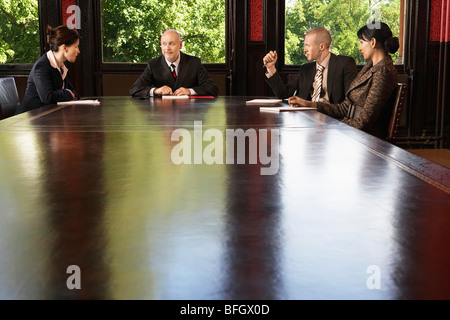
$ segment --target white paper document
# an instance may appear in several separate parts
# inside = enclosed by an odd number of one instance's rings
[[[269,112],[273,112],[277,113],[287,111],[300,111],[311,110],[315,110],[315,108],[311,107],[296,107],[288,106],[284,105],[285,106],[262,107],[259,107],[260,111]]]
[[[59,106],[66,105],[100,105],[101,103],[100,101],[96,100],[70,100],[72,101],[57,102],[58,107]]]
[[[246,101],[246,104],[249,105],[272,105],[283,102],[282,101],[282,99],[252,99],[254,100],[250,100]]]
[[[174,96],[170,95],[164,95],[163,94],[162,99],[189,99],[189,96],[187,95]]]

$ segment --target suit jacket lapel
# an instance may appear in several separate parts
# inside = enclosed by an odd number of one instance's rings
[[[310,94],[316,71],[315,62],[311,62],[304,66],[307,68],[303,74],[300,78],[300,81],[297,95],[306,99],[310,98]]]
[[[332,95],[333,85],[334,81],[333,81],[335,73],[336,67],[337,69],[336,62],[337,58],[333,53],[329,53],[331,54],[328,66],[327,81],[327,89],[328,97],[331,97]]]
[[[178,83],[182,83],[184,78],[185,78],[187,70],[186,57],[181,51],[180,54],[180,60],[178,68],[178,72],[175,84],[178,85]]]
[[[161,67],[164,80],[165,79],[167,79],[168,83],[169,86],[173,88],[174,88],[175,84],[175,81],[172,75],[170,68],[167,63],[163,54],[161,57]]]
[[[64,89],[67,87],[64,84],[65,84],[61,74],[60,70],[56,68],[54,68],[50,66],[54,75],[55,80],[56,78],[57,84],[57,88],[58,88]],[[63,88],[63,84],[64,86],[64,88]]]
[[[369,80],[373,75],[373,70],[369,70],[372,68],[372,62],[370,62],[365,65],[351,84],[349,88],[348,92],[358,87]]]
[[[56,62],[55,61],[52,65],[51,57],[54,55],[47,53],[43,55],[45,55],[49,70],[53,73],[53,77],[56,81],[57,85],[57,88],[63,88],[64,81],[62,77],[61,70],[58,68],[54,66],[56,66]]]

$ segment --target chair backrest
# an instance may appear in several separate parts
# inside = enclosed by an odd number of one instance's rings
[[[407,83],[398,83],[397,89],[396,89],[394,101],[392,111],[392,113],[388,127],[387,140],[391,142],[395,142],[398,133],[398,129],[400,124],[402,113],[406,98],[407,92]]]
[[[10,78],[0,78],[0,108],[1,110],[0,115],[0,119],[9,117],[14,115],[16,111],[20,104],[19,99],[18,93],[16,85],[14,78],[8,77]]]

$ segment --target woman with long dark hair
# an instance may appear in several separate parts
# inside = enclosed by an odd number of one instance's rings
[[[65,25],[54,28],[48,26],[47,31],[47,41],[51,49],[43,55],[37,60],[32,69],[28,78],[26,92],[23,100],[19,108],[17,109],[16,114],[28,111],[45,105],[52,104],[62,101],[76,100],[78,97],[74,89],[67,76],[68,70],[64,63],[66,61],[75,62],[76,58],[80,53],[79,46],[79,41],[80,37],[77,31],[69,28]]]

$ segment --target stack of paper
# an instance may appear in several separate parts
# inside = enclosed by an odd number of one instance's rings
[[[174,96],[172,95],[164,95],[163,94],[162,99],[189,99],[189,96],[187,95]]]
[[[96,100],[91,100],[85,99],[87,100],[73,100],[61,102],[57,102],[58,107],[59,106],[66,105],[79,105],[83,104],[84,105],[100,105],[101,103],[100,101]]]
[[[315,108],[311,107],[294,107],[285,105],[283,106],[264,107],[260,107],[260,111],[274,112],[277,113],[285,111],[300,111],[311,110],[315,110]]]
[[[255,99],[247,101],[246,100],[246,104],[249,105],[272,105],[283,102],[282,101],[282,99]]]

